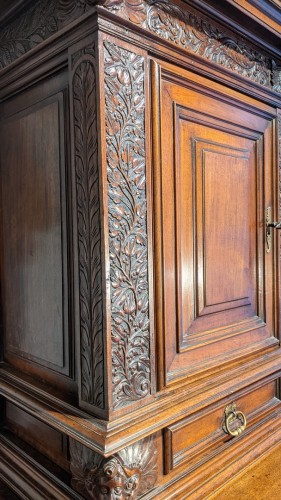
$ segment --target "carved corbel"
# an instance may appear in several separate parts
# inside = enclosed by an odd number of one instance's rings
[[[73,439],[70,439],[70,449],[72,481],[72,487],[85,498],[91,500],[103,500],[110,498],[117,500],[130,500],[137,499],[146,492],[152,489],[155,484],[157,477],[157,454],[155,438],[152,436],[136,443],[128,447],[109,458],[104,458],[98,454],[82,445]]]

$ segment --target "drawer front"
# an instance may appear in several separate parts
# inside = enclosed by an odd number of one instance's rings
[[[231,418],[235,415],[231,414],[228,420],[229,424],[229,430],[235,434],[236,430],[243,435],[263,422],[276,410],[280,407],[280,402],[274,397],[275,393],[275,383],[272,382],[261,387],[255,388],[246,394],[241,395],[232,395],[231,399],[221,401],[217,404],[211,406],[207,409],[182,420],[166,428],[164,433],[165,465],[165,472],[168,473],[181,465],[188,462],[188,468],[192,468],[215,455],[231,440],[235,440],[238,438],[229,434],[226,427],[226,415],[225,411],[232,403],[236,403],[237,418]]]

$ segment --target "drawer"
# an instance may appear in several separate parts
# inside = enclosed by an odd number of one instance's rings
[[[271,382],[261,387],[255,388],[247,393],[242,395],[237,394],[214,405],[210,406],[203,411],[181,420],[165,429],[164,434],[165,466],[165,474],[188,462],[188,468],[192,468],[215,455],[231,440],[237,438],[228,434],[226,427],[226,420],[225,409],[231,405],[231,403],[235,403],[237,412],[241,412],[230,426],[230,432],[242,426],[243,422],[243,414],[246,419],[246,428],[241,434],[242,436],[261,423],[278,408],[280,408],[280,401],[275,398],[275,382]]]

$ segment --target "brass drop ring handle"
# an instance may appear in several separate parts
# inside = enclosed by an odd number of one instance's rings
[[[232,404],[228,406],[225,410],[225,428],[227,433],[232,436],[237,436],[241,434],[245,429],[247,423],[246,418],[243,412],[236,409],[236,405],[237,404],[233,403]],[[232,429],[232,425],[235,421],[239,421],[240,423],[239,425]]]

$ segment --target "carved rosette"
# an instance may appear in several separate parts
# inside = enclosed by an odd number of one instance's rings
[[[108,194],[110,260],[111,294],[111,325],[113,388],[113,407],[118,408],[134,401],[140,400],[150,394],[150,339],[147,228],[145,133],[144,108],[145,104],[144,81],[144,58],[107,41],[104,44],[105,68],[105,98]]]
[[[102,289],[101,242],[98,154],[97,112],[96,79],[96,64],[94,48],[88,48],[74,55],[72,60],[73,70],[72,90],[73,94],[74,148],[76,183],[77,211],[79,278],[80,322],[81,381],[81,399],[100,408],[104,408],[104,369]]]
[[[134,444],[122,450],[110,458],[106,459],[70,438],[70,466],[72,477],[72,487],[77,491],[85,498],[91,500],[104,500],[110,498],[113,500],[132,500],[138,498],[148,491],[152,489],[155,484],[157,477],[157,453],[155,439],[154,437],[149,437]]]
[[[160,37],[175,44],[180,47],[199,55],[258,83],[264,86],[271,87],[271,61],[247,44],[222,31],[215,23],[211,23],[188,10],[188,6],[180,7],[169,0],[105,0],[101,2],[106,8],[154,33]]]

